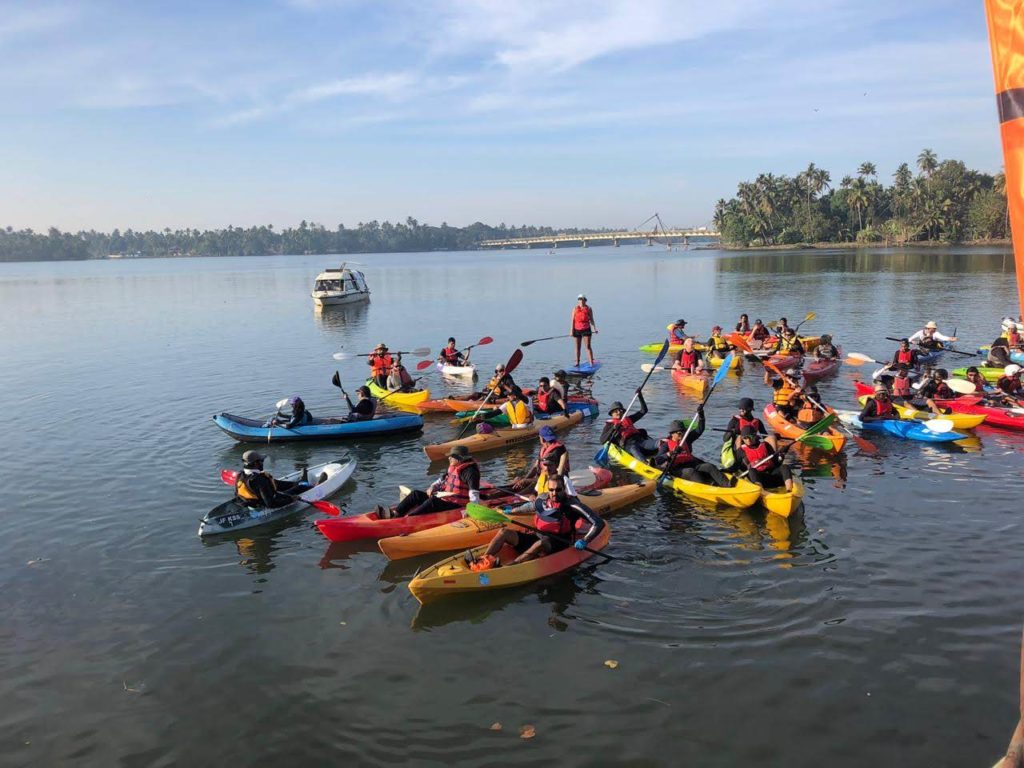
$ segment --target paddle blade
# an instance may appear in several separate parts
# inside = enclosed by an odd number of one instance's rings
[[[409,353],[415,356],[426,356],[431,354],[430,348],[426,347],[421,347],[413,350]]]
[[[668,352],[670,347],[670,343],[669,339],[665,339],[661,349],[657,356],[655,360],[654,365],[655,366],[659,365],[666,356]]]
[[[237,470],[222,469],[220,473],[220,478],[225,484],[234,485],[237,480]]]
[[[609,467],[610,463],[609,454],[609,443],[604,443],[594,456],[594,462],[599,466],[605,468]]]
[[[527,347],[533,344],[539,340],[528,340],[520,343],[519,347]]]
[[[862,362],[878,362],[869,356],[862,353],[848,352],[846,362],[855,365],[860,364],[851,361],[858,360]]]
[[[955,392],[962,394],[973,394],[976,390],[976,386],[971,382],[961,379],[948,379],[946,382],[947,386]]]
[[[505,374],[510,374],[521,362],[524,356],[524,354],[521,349],[516,349],[512,354],[506,364],[505,369]]]
[[[869,361],[865,360],[860,357],[854,357],[848,356],[844,361],[846,365],[855,366],[860,366]]]
[[[726,337],[728,342],[737,348],[747,353],[752,353],[753,349],[743,335],[737,332],[735,332],[730,334]]]
[[[320,511],[332,516],[338,516],[341,514],[341,510],[336,506],[326,501],[316,501],[308,502],[311,506]]]
[[[332,377],[331,381],[334,386],[340,389],[342,387],[339,373],[340,372],[336,371]]]
[[[488,336],[484,336],[477,342],[476,346],[487,345],[491,344],[493,342],[493,338]]]
[[[879,451],[876,445],[864,438],[851,433],[850,434],[855,443],[861,451],[867,454],[875,454]]]
[[[278,409],[284,408],[289,402],[289,398],[285,398],[278,401],[274,406]]]
[[[816,317],[816,313],[812,311],[813,312],[808,312],[806,316],[805,317],[803,322],[809,322],[815,319]]]
[[[472,519],[482,522],[496,524],[505,524],[508,520],[507,516],[497,510],[478,504],[470,502],[465,509],[466,515]]]
[[[801,437],[796,439],[801,440],[807,436],[816,435],[827,430],[836,420],[838,416],[834,413],[830,413],[821,420],[807,429]]]
[[[641,370],[646,373],[650,373],[654,371],[661,371],[665,370],[664,367],[649,363],[645,363],[640,366]]]
[[[937,434],[944,434],[953,430],[955,426],[953,422],[947,419],[938,418],[922,422],[925,428],[930,431]]]
[[[719,367],[712,381],[711,386],[714,387],[722,381],[726,376],[731,367],[734,357],[734,353],[730,352]]]
[[[434,365],[434,361],[430,360],[424,360],[417,363],[416,368],[418,370],[424,370]]]
[[[827,451],[832,449],[832,443],[828,438],[818,435],[812,435],[808,436],[804,436],[799,440],[810,447],[821,450]]]
[[[344,361],[352,358],[352,354],[341,352],[337,352],[332,355],[333,359],[340,361]]]

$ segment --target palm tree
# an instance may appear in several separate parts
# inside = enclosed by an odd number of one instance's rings
[[[930,149],[927,148],[922,150],[917,159],[917,165],[920,170],[926,177],[930,178],[938,166],[938,160],[936,154]]]
[[[805,235],[809,242],[812,238],[811,229],[811,215],[810,211],[812,198],[828,188],[831,180],[830,175],[826,170],[819,168],[812,162],[808,166],[806,170],[799,175],[798,182],[803,185],[806,192],[806,224]]]
[[[862,212],[870,203],[870,197],[866,184],[862,178],[858,178],[851,183],[847,196],[847,200],[850,206],[856,210],[858,215],[858,226],[859,230],[863,230],[863,217]]]
[[[862,162],[858,169],[858,175],[861,177],[873,177],[877,176],[877,172],[875,164],[870,162]]]

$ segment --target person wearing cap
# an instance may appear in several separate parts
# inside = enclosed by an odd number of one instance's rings
[[[895,409],[887,386],[882,382],[876,382],[874,396],[868,397],[859,415],[860,422],[868,422],[886,420],[900,420],[899,414]]]
[[[795,357],[802,356],[805,352],[803,344],[797,336],[795,330],[788,327],[784,329],[780,327],[779,332],[779,339],[776,351],[777,354],[794,356]]]
[[[751,328],[748,314],[742,313],[735,327],[735,332],[745,335],[749,334],[751,332]]]
[[[751,398],[745,397],[738,401],[738,413],[732,416],[725,429],[725,441],[734,440],[738,448],[740,433],[743,427],[750,426],[760,435],[767,435],[767,431],[761,420],[753,415],[754,402]]]
[[[776,488],[784,485],[787,491],[791,491],[793,486],[791,470],[785,465],[783,457],[779,452],[778,444],[775,436],[767,436],[763,440],[754,428],[747,426],[741,429],[739,450],[735,453],[739,462],[747,467],[747,476],[750,481],[764,488]]]
[[[925,349],[936,349],[943,348],[942,342],[953,342],[957,341],[957,337],[953,336],[947,336],[937,331],[937,324],[933,321],[929,321],[924,328],[916,332],[909,337],[909,341]]]
[[[538,432],[540,447],[539,455],[527,474],[514,480],[512,484],[513,489],[518,491],[533,485],[537,494],[543,493],[546,488],[547,477],[558,476],[563,478],[567,493],[573,496],[577,495],[569,475],[571,470],[568,451],[564,444],[559,440],[555,431],[549,426],[544,426]]]
[[[242,455],[243,467],[236,477],[235,484],[235,497],[238,502],[250,508],[279,508],[295,502],[294,496],[312,487],[307,478],[307,470],[303,469],[301,480],[295,481],[275,480],[272,475],[263,469],[265,456],[253,450],[248,450]]]
[[[996,381],[996,386],[1000,393],[1015,399],[1020,397],[1024,392],[1024,385],[1021,380],[1022,372],[1021,366],[1016,364],[1010,364],[1004,368],[1004,374]]]
[[[689,336],[685,331],[685,327],[688,323],[683,319],[678,319],[668,328],[670,343],[674,345],[682,344]]]
[[[523,429],[528,427],[534,422],[534,415],[530,398],[517,386],[513,385],[510,397],[500,407],[500,412],[505,414],[512,429]]]
[[[722,337],[722,327],[716,324],[711,330],[711,334],[705,346],[708,356],[716,359],[723,360],[727,357],[728,353],[734,348],[727,340]]]
[[[771,333],[759,317],[755,322],[754,327],[747,336],[747,340],[752,349],[764,349],[767,341],[771,338]]]
[[[919,350],[911,348],[911,340],[908,338],[901,339],[899,349],[895,352],[891,361],[886,368],[892,370],[898,370],[899,366],[903,365],[910,369],[917,369],[921,367],[920,354]]]
[[[377,516],[383,519],[426,514],[453,510],[465,507],[469,502],[480,503],[480,493],[481,475],[479,466],[465,445],[454,445],[448,453],[449,467],[425,491],[413,490],[392,509],[378,504],[376,510]]]
[[[800,371],[795,367],[784,371],[782,375],[770,380],[770,384],[773,390],[773,402],[778,412],[789,421],[797,417],[799,399],[802,391],[799,381]],[[765,367],[765,377],[769,378],[769,369]]]
[[[834,360],[839,358],[840,354],[838,347],[833,342],[831,334],[823,334],[820,338],[819,343],[813,351],[813,358],[823,360]]]
[[[568,401],[570,387],[566,371],[563,369],[559,369],[553,374],[552,389],[560,394],[563,403]]]
[[[593,311],[587,303],[586,295],[579,294],[577,298],[577,304],[573,309],[571,315],[571,326],[570,331],[575,343],[575,366],[580,366],[581,344],[585,338],[587,352],[590,364],[594,365],[594,357],[591,344],[591,335],[598,333]]]
[[[457,349],[455,337],[449,337],[446,345],[441,351],[438,358],[438,362],[445,365],[456,366],[465,366],[468,362],[468,354],[464,356],[461,351]]]
[[[685,421],[675,420],[671,423],[668,436],[658,441],[658,453],[651,461],[651,466],[668,471],[672,476],[693,482],[721,487],[730,487],[730,481],[717,467],[695,456],[692,449],[693,444],[703,433],[705,429],[704,409],[702,404],[697,410],[696,423],[689,430]]]
[[[672,366],[672,370],[678,370],[690,374],[694,374],[702,372],[705,368],[705,364],[701,353],[695,349],[693,337],[687,337],[683,342],[682,347],[676,355]]]
[[[537,388],[534,394],[536,412],[547,415],[551,415],[560,414],[565,412],[565,405],[563,397],[558,389],[553,388],[548,377],[544,376],[539,379]]]
[[[922,383],[917,392],[918,397],[926,402],[927,406],[936,414],[949,414],[951,409],[942,409],[935,401],[941,399],[945,400],[954,399],[959,396],[954,390],[950,389],[946,381],[948,377],[948,370],[939,368],[933,370],[927,380]]]
[[[500,363],[495,366],[494,373],[482,393],[474,393],[473,399],[481,399],[492,393],[492,400],[498,400],[511,396],[512,392],[517,386],[511,375],[506,372],[504,363]]]
[[[307,410],[303,401],[299,396],[293,396],[287,399],[286,405],[279,409],[271,421],[270,426],[278,426],[290,429],[310,423],[313,419],[312,414]]]
[[[368,357],[368,364],[371,368],[371,377],[376,385],[385,390],[387,386],[387,379],[393,365],[394,361],[392,357],[388,352],[388,346],[381,342]]]
[[[344,391],[343,394],[349,409],[349,413],[346,419],[348,421],[363,421],[373,419],[375,414],[377,403],[371,394],[369,387],[363,385],[356,390],[358,398],[357,404],[353,404],[348,394]]]
[[[601,517],[588,507],[577,497],[568,493],[562,476],[549,476],[546,483],[546,491],[537,498],[516,508],[505,508],[507,515],[533,513],[532,530],[528,530],[511,525],[502,528],[495,535],[484,554],[477,558],[471,549],[463,556],[472,571],[482,571],[500,567],[500,553],[504,547],[509,546],[518,554],[510,563],[517,564],[541,557],[572,547],[582,552],[604,528],[606,524]],[[580,538],[581,523],[590,525]]]
[[[395,358],[387,379],[387,388],[389,392],[408,392],[413,390],[415,382],[402,362],[400,353]]]
[[[606,421],[599,439],[599,443],[613,443],[635,457],[643,461],[649,456],[657,451],[657,446],[645,430],[636,427],[635,423],[648,413],[648,407],[640,389],[637,389],[636,394],[640,406],[638,410],[627,416],[623,404],[619,401],[615,401],[609,406],[608,413],[609,417]]]

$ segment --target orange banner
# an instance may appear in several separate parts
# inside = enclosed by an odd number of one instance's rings
[[[1006,189],[1014,247],[1016,273],[1020,312],[1024,315],[1024,0],[985,0],[994,73],[996,96],[1005,163]]]

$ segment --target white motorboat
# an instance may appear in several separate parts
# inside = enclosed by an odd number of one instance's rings
[[[369,300],[370,292],[362,272],[349,268],[343,263],[340,268],[334,269],[329,268],[317,275],[311,295],[317,307],[351,304]]]

